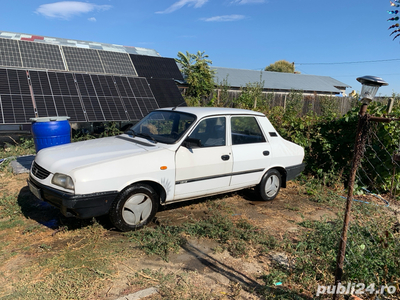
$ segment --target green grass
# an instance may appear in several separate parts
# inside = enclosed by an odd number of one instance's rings
[[[206,216],[200,220],[193,220],[182,225],[178,226],[160,226],[153,228],[144,228],[143,230],[126,233],[132,241],[139,243],[141,248],[148,254],[154,254],[158,255],[166,261],[168,261],[168,255],[172,252],[178,252],[181,246],[186,243],[186,236],[211,239],[216,241],[220,244],[221,250],[227,249],[231,255],[237,257],[246,256],[250,248],[258,246],[269,248],[273,247],[276,243],[275,238],[254,226],[244,219],[233,221],[229,216],[232,212],[230,207],[223,201],[208,202],[209,209]]]

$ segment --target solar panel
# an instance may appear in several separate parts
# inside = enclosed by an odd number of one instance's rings
[[[69,116],[72,122],[86,121],[86,119],[82,105],[78,95],[73,76],[72,74],[40,71],[29,71],[38,114],[39,117],[52,116]]]
[[[145,116],[151,111],[155,109],[160,108],[159,107],[155,99],[145,78],[137,78],[127,77],[128,82],[133,94],[139,109],[142,115],[141,117]]]
[[[111,76],[103,75],[91,75],[92,80],[97,95],[100,103],[102,107],[105,118],[108,120],[120,121],[129,119],[125,112],[125,108],[119,97],[113,78]]]
[[[7,71],[6,69],[0,69],[0,95],[5,94],[10,94],[10,90],[8,82],[8,78]]]
[[[4,39],[0,38],[0,65],[2,66],[15,67],[21,67],[22,65],[19,49],[18,45],[18,41],[9,39]]]
[[[126,77],[122,77],[116,76],[114,77],[116,85],[116,86],[118,89],[119,93],[121,97],[125,97],[132,96],[133,98],[133,94],[129,86],[129,84]],[[132,94],[128,94],[129,91]]]
[[[30,93],[27,74],[26,71],[11,69],[0,69],[0,105],[1,113],[0,122],[6,124],[20,124],[29,122],[29,118],[35,117],[32,99]]]
[[[12,69],[7,69],[8,82],[10,89],[10,94],[14,94],[18,95],[21,94],[21,86],[20,86],[18,73],[23,72],[25,71],[21,71]],[[26,77],[25,80],[27,81]],[[29,92],[28,93],[29,95]]]
[[[142,113],[136,100],[136,98],[130,97],[122,97],[122,102],[123,102],[130,120],[139,120],[143,117],[143,113]]]
[[[100,83],[103,89],[105,96],[113,96],[118,97],[119,95],[114,78],[111,76],[105,75],[107,76],[99,76]]]
[[[105,73],[112,74],[128,75],[132,75],[137,76],[137,74],[134,68],[131,60],[128,53],[122,53],[107,51],[97,51],[100,57],[104,67]]]
[[[60,73],[48,72],[48,77],[49,77],[55,102],[58,112],[58,116],[69,116],[71,121],[79,122],[80,121],[86,121],[86,119],[82,105],[78,96],[78,94],[72,74],[66,73]]]
[[[173,79],[183,81],[183,77],[174,59],[172,58],[156,57],[150,56],[129,54],[137,72],[138,76],[143,77],[149,78],[168,79]]]
[[[57,116],[58,115],[56,109],[54,101],[54,98],[51,96],[35,95],[35,101],[38,114],[39,117],[53,116]]]
[[[106,73],[101,62],[100,57],[97,50],[69,47],[62,47],[69,71],[76,72],[102,73]]]
[[[39,117],[60,116],[69,116],[71,122],[84,122],[138,120],[159,106],[145,78],[122,76],[114,76],[99,74],[88,74],[30,70],[5,69],[0,68],[0,123],[15,124],[29,123],[29,118],[35,117],[35,109]],[[35,101],[35,108],[32,100],[33,97]]]
[[[65,70],[65,68],[59,47],[60,46],[41,43],[25,41],[18,41],[22,60],[22,66],[26,68],[34,68],[56,70]]]
[[[151,90],[160,107],[174,107],[178,105],[182,106],[186,106],[185,101],[181,93],[173,80],[151,79],[147,79],[150,85]]]
[[[91,122],[101,121],[106,120],[103,113],[98,99],[95,93],[91,79],[88,74],[75,74],[75,76],[83,104],[84,106],[88,121]]]

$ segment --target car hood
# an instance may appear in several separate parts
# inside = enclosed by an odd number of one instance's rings
[[[47,170],[53,173],[56,172],[68,174],[72,170],[86,166],[127,156],[138,155],[145,152],[152,151],[157,151],[161,149],[157,144],[153,144],[150,142],[142,142],[139,140],[131,138],[125,134],[120,136],[110,137],[72,143],[46,148],[39,151],[35,159],[36,163]]]

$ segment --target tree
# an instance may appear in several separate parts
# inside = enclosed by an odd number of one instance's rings
[[[295,73],[295,68],[294,63],[291,63],[285,60],[279,60],[272,64],[271,64],[265,68],[265,71],[279,72],[290,73]]]
[[[205,101],[211,93],[213,91],[214,85],[213,77],[214,73],[209,66],[213,63],[204,52],[199,51],[195,54],[191,54],[187,50],[186,53],[178,52],[178,58],[174,60],[180,64],[180,69],[188,85],[188,88],[186,92],[186,100],[189,100],[190,104],[194,105],[199,104],[205,105]]]

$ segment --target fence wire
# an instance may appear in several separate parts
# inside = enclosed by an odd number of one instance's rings
[[[356,175],[350,225],[348,231],[346,253],[344,264],[344,274],[343,281],[365,284],[364,292],[367,287],[372,287],[364,295],[365,299],[400,299],[400,199],[400,163],[395,156],[400,152],[400,123],[388,125],[381,123],[371,123],[364,153]]]

